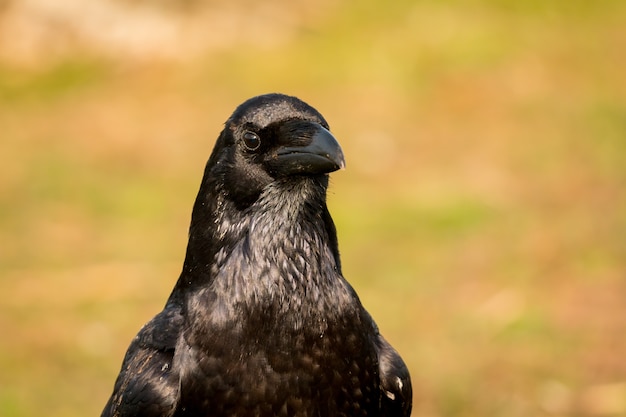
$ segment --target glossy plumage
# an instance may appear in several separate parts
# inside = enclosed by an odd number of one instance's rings
[[[335,226],[325,204],[329,173],[345,166],[343,154],[320,113],[295,97],[271,94],[253,98],[240,105],[227,121],[206,166],[200,189],[193,210],[184,267],[163,311],[141,329],[129,347],[111,397],[101,416],[410,416],[411,388],[408,370],[397,352],[385,341],[349,283],[342,276]]]

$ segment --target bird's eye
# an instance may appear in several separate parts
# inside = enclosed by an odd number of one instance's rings
[[[244,144],[247,149],[252,151],[256,150],[260,147],[261,143],[261,141],[259,137],[256,133],[248,131],[246,132],[245,132],[243,136],[243,140]]]

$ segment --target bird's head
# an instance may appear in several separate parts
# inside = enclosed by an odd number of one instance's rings
[[[239,106],[227,121],[219,137],[207,166],[206,176],[217,180],[231,199],[239,206],[246,206],[252,203],[268,185],[278,180],[325,176],[329,173],[345,167],[345,161],[341,147],[329,130],[327,122],[318,111],[297,98],[280,94],[268,94],[251,98]]]

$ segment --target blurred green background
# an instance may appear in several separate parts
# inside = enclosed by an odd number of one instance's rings
[[[338,228],[345,273],[391,343],[401,352],[411,370],[414,387],[414,416],[626,416],[626,1],[524,1],[502,0],[344,1],[57,0],[2,0],[0,12],[0,416],[98,416],[109,395],[127,345],[142,324],[160,310],[178,276],[183,259],[191,208],[205,163],[221,127],[236,105],[253,95],[276,91],[299,96],[324,114],[345,151],[349,168],[332,175],[329,204]]]

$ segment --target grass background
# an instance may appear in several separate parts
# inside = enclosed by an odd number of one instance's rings
[[[338,228],[345,273],[386,336],[405,358],[414,381],[414,416],[626,416],[626,6],[624,2],[469,0],[287,2],[130,0],[58,1],[54,8],[42,0],[5,1],[0,3],[0,414],[5,417],[98,415],[109,395],[127,345],[140,326],[160,310],[181,269],[191,208],[206,160],[223,123],[237,104],[254,95],[275,91],[297,95],[324,113],[346,154],[348,169],[332,175],[329,204]]]

